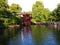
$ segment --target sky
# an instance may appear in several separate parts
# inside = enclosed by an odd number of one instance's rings
[[[32,11],[32,8],[33,4],[38,0],[8,0],[8,4],[11,5],[13,3],[19,4],[22,8],[22,12],[25,12]],[[43,3],[45,8],[47,8],[51,11],[56,8],[58,3],[60,3],[60,0],[39,0],[43,2],[41,3]]]

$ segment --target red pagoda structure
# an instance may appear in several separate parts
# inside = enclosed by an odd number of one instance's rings
[[[31,22],[32,15],[24,12],[24,13],[21,14],[22,20],[23,20],[22,23],[24,26],[28,26],[32,23]]]

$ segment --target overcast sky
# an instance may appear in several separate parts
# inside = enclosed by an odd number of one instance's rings
[[[37,1],[35,0],[8,0],[8,4],[11,5],[13,3],[19,4],[22,8],[22,11],[31,11],[32,9],[32,5]],[[43,2],[44,6],[45,7],[50,9],[51,10],[52,10],[57,7],[57,4],[60,3],[60,0],[40,0]]]

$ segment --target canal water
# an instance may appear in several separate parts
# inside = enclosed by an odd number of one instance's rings
[[[12,28],[0,29],[0,45],[60,45],[60,29],[58,27],[50,26],[40,25],[42,26],[38,25],[33,25],[29,27],[26,27],[26,26],[21,29],[16,27],[14,28]]]

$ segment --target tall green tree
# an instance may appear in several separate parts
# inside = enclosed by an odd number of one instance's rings
[[[33,5],[32,10],[32,15],[33,19],[32,20],[33,22],[36,21],[44,22],[47,21],[50,13],[49,9],[45,8],[44,7],[43,3],[39,1],[35,1],[37,2]]]
[[[56,9],[57,17],[57,21],[60,21],[60,2],[57,6],[57,11]]]
[[[54,9],[51,14],[52,15],[52,19],[51,17],[52,21],[60,21],[60,3],[56,6],[58,7]]]
[[[37,2],[33,5],[32,10],[32,15],[33,19],[31,20],[36,21],[42,21],[41,18],[42,20],[43,9],[44,7],[42,2],[36,1]]]
[[[9,0],[0,0],[0,9],[3,8],[7,8],[8,6],[8,2],[7,1]]]
[[[51,12],[50,17],[51,22],[52,21],[56,21],[57,19],[57,13],[56,15],[57,11],[56,13],[57,9],[56,8]]]
[[[9,8],[11,12],[15,13],[19,13],[23,10],[22,9],[18,4],[14,4],[14,2]]]
[[[51,11],[50,13],[50,10],[48,8],[44,8],[43,14],[44,13],[43,15],[45,20],[45,21],[49,21]]]
[[[8,8],[8,2],[7,1],[9,0],[0,0],[0,18],[3,14],[4,15],[6,14],[5,10],[6,12]]]

